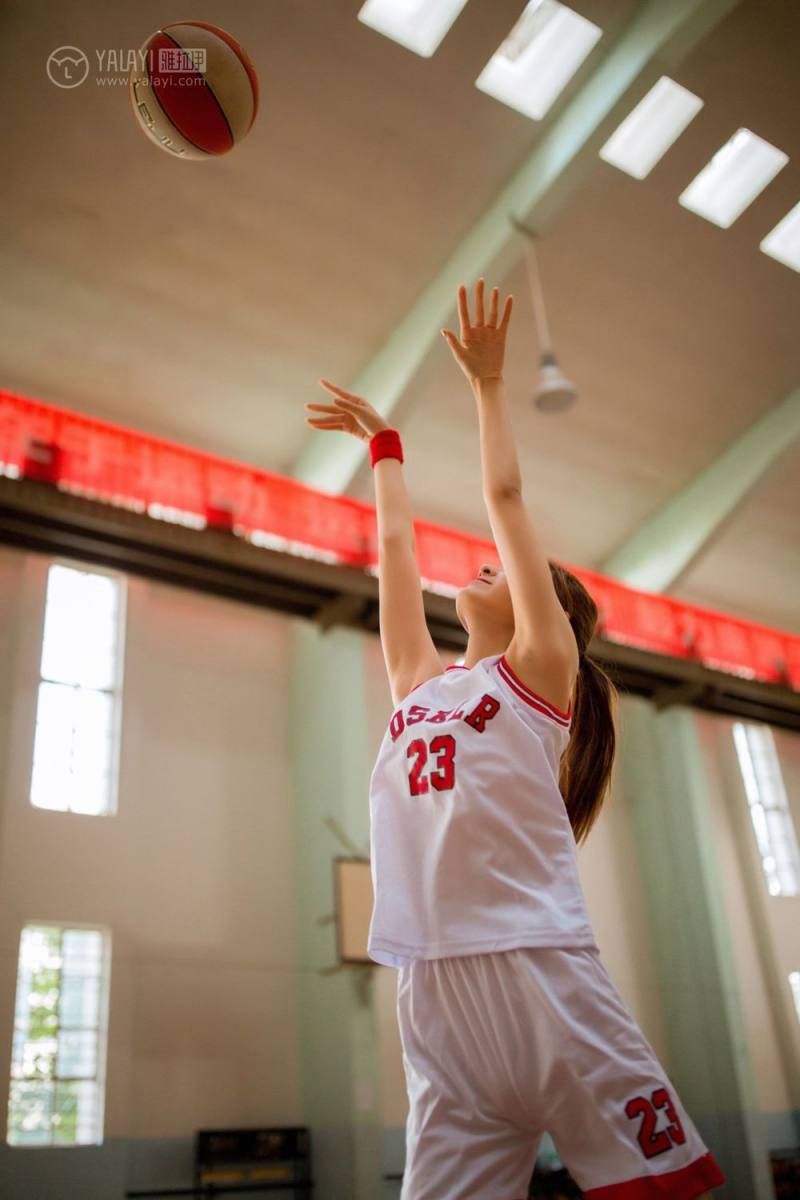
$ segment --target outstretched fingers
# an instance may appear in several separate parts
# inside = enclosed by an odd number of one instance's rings
[[[485,313],[484,293],[485,281],[481,277],[475,284],[475,322],[473,326],[470,319],[466,285],[461,284],[458,289],[458,312],[460,323],[460,338],[462,343],[466,341],[470,330],[482,326],[503,329],[507,327],[511,311],[512,297],[508,297],[505,303],[501,320],[498,326],[499,298],[499,288],[493,287],[490,294],[488,310],[488,319]]]
[[[363,403],[362,398],[324,379],[320,379],[319,382],[321,386],[339,400],[343,400],[353,402],[357,404]]]
[[[334,404],[325,404],[306,402],[304,406],[307,412],[325,415],[317,416],[306,415],[305,419],[306,423],[320,429],[335,428],[344,428],[347,421],[351,419],[349,414],[340,406],[338,401]]]
[[[307,402],[303,405],[307,411],[305,422],[320,427],[330,427],[341,424],[348,419],[348,414],[334,405],[327,405]],[[308,413],[325,415],[319,415],[309,416]]]
[[[323,415],[304,418],[306,423],[319,430],[340,430],[357,437],[362,440],[367,440],[381,424],[381,419],[363,398],[345,390],[325,379],[319,379],[319,384],[332,395],[332,402],[325,404],[309,402],[305,403],[306,412]]]
[[[465,341],[471,326],[468,306],[466,286],[462,284],[458,290],[458,310],[460,325],[460,337],[462,342]]]
[[[490,299],[488,321],[488,325],[492,327],[496,326],[497,322],[499,295],[498,287],[493,287],[490,294]]]
[[[503,331],[507,329],[509,322],[513,305],[513,296],[509,295],[506,300],[501,321],[499,328]]]
[[[338,402],[334,404],[320,404],[307,402],[304,406],[307,410],[342,417],[343,413],[342,409],[338,406]]]
[[[329,417],[323,418],[305,417],[306,423],[315,428],[320,429],[331,429],[344,430],[346,427],[346,421],[343,415],[339,417]]]
[[[475,291],[476,313],[476,326],[481,326],[485,324],[484,309],[484,279],[480,278],[476,284]]]

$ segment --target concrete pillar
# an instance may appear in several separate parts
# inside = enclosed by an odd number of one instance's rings
[[[377,1039],[372,998],[374,968],[357,966],[322,974],[336,964],[335,926],[324,919],[334,911],[333,859],[346,852],[324,820],[331,818],[366,854],[369,834],[368,787],[371,764],[369,759],[362,634],[337,627],[325,633],[311,623],[297,622],[292,632],[293,658],[290,685],[291,741],[295,810],[298,954],[298,1009],[304,1118],[311,1130],[317,1193],[329,1200],[370,1200],[380,1192],[380,1134]]]
[[[646,888],[669,1047],[669,1061],[664,1064],[686,1108],[726,1175],[727,1185],[719,1194],[729,1200],[773,1200],[767,1149],[762,1136],[754,1078],[749,1057],[731,945],[733,933],[727,921],[709,811],[701,752],[692,710],[676,706],[659,713],[646,701],[627,697],[622,708],[622,737],[618,778],[632,816]]]

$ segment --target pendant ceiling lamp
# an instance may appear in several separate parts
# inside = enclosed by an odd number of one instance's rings
[[[574,385],[562,372],[553,350],[546,313],[536,250],[537,234],[512,216],[511,224],[526,240],[525,262],[530,285],[534,316],[540,350],[539,374],[533,398],[535,405],[545,413],[563,412],[577,400],[577,391]]]

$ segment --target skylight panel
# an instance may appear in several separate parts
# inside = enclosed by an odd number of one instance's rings
[[[760,243],[760,249],[771,257],[795,270],[800,272],[800,203],[798,203]]]
[[[601,158],[637,179],[644,179],[704,105],[702,99],[663,75],[619,126],[599,152]]]
[[[430,57],[434,53],[464,7],[468,0],[367,0],[359,12],[358,20],[423,57]]]
[[[603,33],[599,27],[556,0],[530,0],[518,21],[477,79],[476,87],[536,121],[543,117],[588,55]]]
[[[788,155],[743,127],[720,149],[679,198],[681,205],[723,228],[728,228],[766,187],[788,161]]]

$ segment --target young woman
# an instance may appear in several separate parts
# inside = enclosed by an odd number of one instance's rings
[[[503,570],[487,564],[457,595],[456,610],[469,638],[463,666],[444,669],[426,626],[399,436],[366,401],[322,380],[334,403],[307,405],[314,429],[345,431],[369,443],[375,475],[379,540],[380,632],[395,709],[373,770],[370,792],[374,907],[368,951],[377,962],[399,968],[397,1008],[410,1106],[402,1200],[524,1200],[542,1132],[548,1130],[575,1181],[592,1200],[690,1200],[724,1181],[659,1062],[616,991],[599,957],[578,877],[575,848],[595,821],[608,786],[614,754],[613,685],[586,653],[597,619],[596,605],[576,577],[547,559],[522,499],[521,479],[502,375],[511,296],[498,322],[498,290],[493,288],[485,315],[483,280],[478,281],[472,322],[463,285],[458,292],[460,335],[441,331],[473,389],[478,412],[484,499]]]

